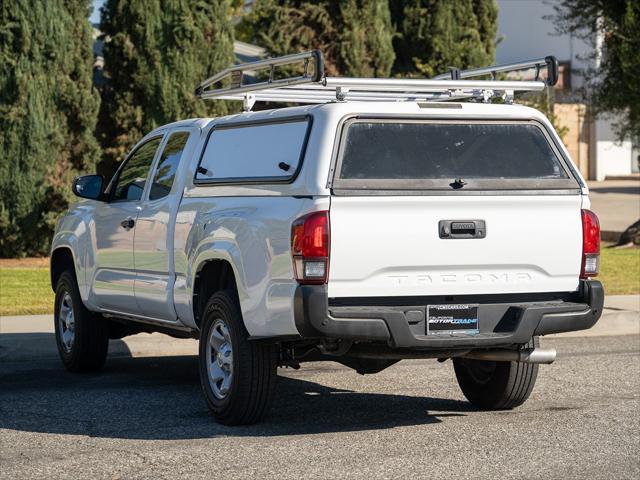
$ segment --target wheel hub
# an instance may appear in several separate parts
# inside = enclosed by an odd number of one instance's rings
[[[60,339],[64,351],[68,353],[71,352],[75,338],[75,323],[72,299],[69,292],[64,292],[58,313],[58,320]]]
[[[230,391],[233,374],[233,355],[232,344],[228,327],[226,323],[223,319],[216,319],[214,322],[209,334],[207,353],[208,379],[213,393],[217,398],[222,399],[226,397]]]

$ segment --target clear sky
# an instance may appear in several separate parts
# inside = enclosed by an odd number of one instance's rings
[[[99,23],[100,19],[100,13],[99,11],[105,0],[93,0],[93,4],[94,8],[92,13],[90,16],[90,22],[93,23]]]

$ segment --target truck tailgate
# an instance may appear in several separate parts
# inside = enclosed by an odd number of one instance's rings
[[[511,195],[332,196],[330,210],[331,244],[328,292],[330,297],[411,296],[573,291],[577,289],[581,264],[581,198],[580,194],[540,195]],[[439,228],[440,220],[481,220],[485,222],[486,234],[485,238],[441,238]]]

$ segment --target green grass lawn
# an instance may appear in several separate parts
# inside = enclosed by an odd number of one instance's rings
[[[50,286],[49,271],[46,260],[37,260],[27,259],[10,261],[0,259],[0,315],[18,315],[52,313],[54,296]],[[601,252],[601,272],[598,278],[603,282],[607,295],[634,294],[640,294],[640,248],[610,249],[603,245]]]
[[[0,266],[0,315],[19,315],[52,313],[53,307],[54,295],[50,285],[49,267],[13,267],[7,268]]]
[[[601,263],[600,274],[597,278],[603,283],[607,295],[640,294],[640,248],[636,247],[620,249],[613,249],[603,245],[601,249]]]

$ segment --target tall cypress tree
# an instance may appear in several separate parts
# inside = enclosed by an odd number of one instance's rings
[[[233,5],[232,0],[107,0],[102,10],[101,30],[105,36],[104,52],[106,85],[103,90],[98,135],[104,149],[104,157],[98,171],[109,176],[126,153],[143,135],[160,125],[185,118],[227,113],[225,103],[197,100],[194,95],[196,85],[215,72],[233,63],[233,30],[231,20]]]
[[[0,3],[0,257],[47,254],[56,217],[67,206],[70,196],[70,184],[75,173],[94,169],[98,147],[93,136],[100,98],[92,85],[92,31],[88,19],[91,6],[91,0],[13,0]]]
[[[394,58],[392,42],[393,32],[387,0],[321,0],[314,2],[308,2],[301,0],[257,0],[253,3],[252,10],[245,18],[238,29],[244,40],[255,43],[266,48],[271,55],[278,56],[313,49],[320,49],[325,56],[326,70],[329,75],[370,76],[389,76]]]
[[[393,22],[398,32],[394,40],[396,59],[392,70],[395,74],[412,76],[431,77],[447,71],[448,66],[463,68],[485,66],[494,62],[498,10],[495,0],[459,0],[453,1],[431,0],[395,0],[389,2]]]

